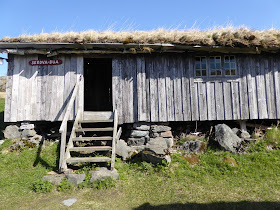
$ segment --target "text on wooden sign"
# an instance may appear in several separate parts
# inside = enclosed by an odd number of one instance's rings
[[[29,61],[29,64],[33,66],[34,65],[58,65],[62,64],[62,60],[33,60]]]

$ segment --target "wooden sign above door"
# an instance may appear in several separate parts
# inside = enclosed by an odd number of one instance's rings
[[[33,60],[29,61],[29,64],[33,66],[36,65],[58,65],[62,64],[62,60],[57,60],[58,59],[54,60]]]

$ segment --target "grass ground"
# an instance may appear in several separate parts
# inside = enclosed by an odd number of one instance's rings
[[[64,192],[59,192],[54,189],[48,193],[35,193],[32,189],[32,185],[49,171],[57,170],[57,157],[58,145],[48,142],[39,154],[38,148],[26,148],[22,151],[8,152],[10,141],[6,141],[0,148],[0,209],[68,209],[61,203],[64,199],[77,198],[77,202],[70,207],[77,209],[275,209],[280,208],[280,150],[267,151],[260,149],[250,153],[239,155],[234,155],[227,152],[213,150],[209,148],[205,154],[199,155],[201,161],[198,165],[192,166],[178,155],[173,155],[170,167],[156,166],[143,162],[129,162],[125,163],[117,159],[116,167],[120,175],[115,187],[107,189],[97,189],[93,188],[75,189]],[[236,161],[239,167],[233,167],[223,162],[225,157],[233,157]]]

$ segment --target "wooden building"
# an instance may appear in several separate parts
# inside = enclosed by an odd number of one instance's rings
[[[71,41],[56,41],[53,36],[47,36],[46,40],[26,41],[20,38],[10,39],[1,39],[0,44],[0,51],[8,53],[8,66],[5,109],[4,117],[5,122],[42,121],[62,121],[60,132],[62,133],[61,141],[60,170],[67,168],[66,163],[79,162],[77,158],[71,159],[69,151],[81,151],[73,149],[72,140],[101,140],[103,137],[77,138],[75,133],[81,130],[78,126],[80,122],[102,119],[114,119],[113,142],[120,137],[121,130],[117,131],[117,124],[141,122],[208,121],[267,119],[280,119],[280,45],[274,35],[267,31],[266,37],[273,36],[269,41],[261,40],[259,32],[237,31],[224,38],[224,33],[213,33],[209,38],[193,39],[184,34],[173,42],[162,38],[151,41],[141,42],[130,34],[120,42],[115,38],[105,37],[92,41],[85,39],[75,44],[76,38]],[[75,121],[67,148],[65,147],[67,126],[68,120]],[[86,162],[94,162],[98,159],[85,159]],[[114,147],[112,142],[112,157],[114,157]],[[86,148],[95,151],[101,148]],[[118,114],[113,116],[115,109]],[[98,161],[108,161],[102,158]],[[112,168],[115,160],[112,158]]]
[[[220,48],[209,50],[187,46],[180,54],[177,45],[164,45],[160,44],[148,45],[155,52],[139,53],[123,52],[128,48],[136,47],[131,44],[87,44],[87,50],[76,49],[75,44],[0,43],[0,48],[9,51],[5,113],[5,122],[36,121],[62,121],[74,87],[81,77],[81,83],[70,119],[73,121],[79,107],[84,111],[112,111],[117,109],[119,113],[119,124],[143,121],[151,122],[223,120],[274,119],[280,119],[280,82],[279,78],[280,60],[278,53],[252,54],[242,53],[242,49]],[[30,61],[60,60],[62,64],[56,65],[31,65]],[[57,54],[53,56],[45,55],[50,48]],[[82,44],[78,48],[85,48]],[[158,52],[165,48],[165,52]]]

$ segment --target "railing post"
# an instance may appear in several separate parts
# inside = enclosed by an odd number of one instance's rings
[[[118,114],[116,109],[114,112],[114,123],[113,134],[112,149],[111,167],[111,170],[113,170],[115,165],[115,154],[116,138],[117,134],[118,120]]]
[[[60,173],[64,171],[66,169],[65,154],[66,137],[67,131],[67,126],[66,126],[61,134],[60,150],[59,165],[59,171]]]

